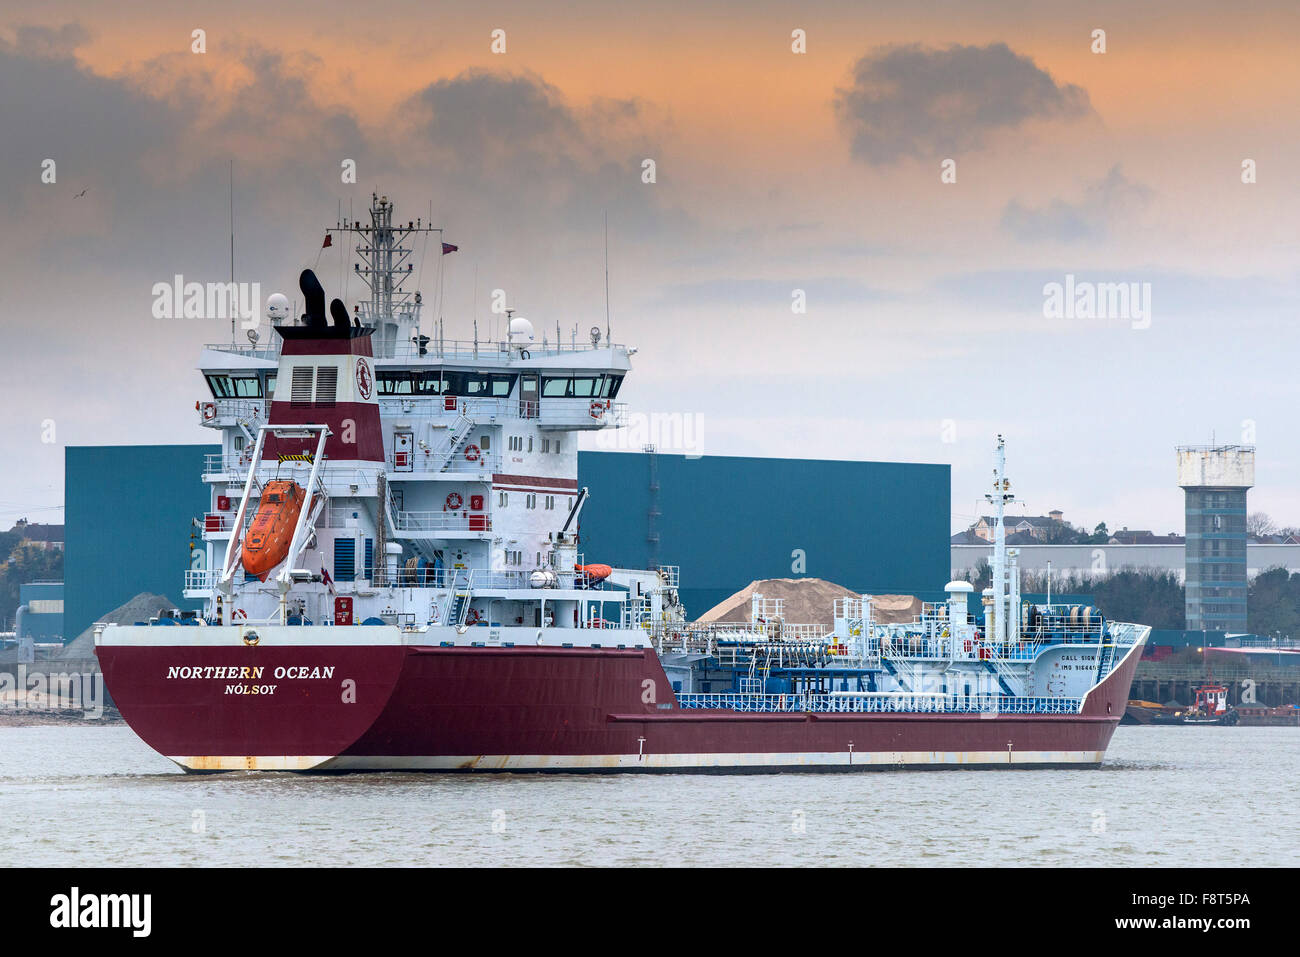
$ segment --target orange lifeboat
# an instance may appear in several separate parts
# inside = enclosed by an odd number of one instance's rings
[[[263,490],[257,512],[245,536],[242,548],[242,563],[246,571],[264,582],[272,570],[287,556],[293,534],[305,497],[305,491],[293,480],[276,480],[268,483]]]
[[[575,565],[575,570],[585,575],[593,581],[600,581],[608,577],[612,574],[612,567],[605,564],[588,564],[584,565]]]

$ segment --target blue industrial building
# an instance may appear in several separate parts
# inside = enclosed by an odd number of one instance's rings
[[[33,582],[19,585],[19,603],[16,614],[15,631],[19,643],[29,642],[38,643],[56,643],[64,640],[64,586],[62,582]]]
[[[587,561],[626,567],[681,566],[681,598],[692,615],[698,615],[757,578],[821,577],[861,592],[939,596],[949,573],[950,468],[942,465],[580,451],[578,482],[592,493],[580,517],[581,549]],[[221,451],[216,445],[73,447],[66,450],[66,636],[74,638],[98,618],[144,591],[179,598],[190,557],[191,524],[209,509],[209,487],[200,480],[205,456]]]
[[[65,636],[70,641],[103,615],[145,591],[180,599],[184,570],[190,566],[190,536],[195,518],[200,520],[210,506],[210,489],[201,479],[205,455],[221,452],[217,445],[73,446],[65,450]],[[180,603],[179,607],[198,607],[197,603]]]
[[[690,615],[699,615],[756,579],[818,577],[864,593],[941,594],[950,572],[944,547],[949,536],[950,466],[940,465],[714,456],[695,457],[649,453],[582,452],[579,458],[579,484],[591,488],[591,499],[580,517],[581,549],[587,561],[627,567],[681,566],[681,597]]]

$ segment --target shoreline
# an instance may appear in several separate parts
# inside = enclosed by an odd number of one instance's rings
[[[115,710],[107,710],[99,717],[86,717],[83,710],[53,711],[36,711],[0,708],[0,728],[9,727],[76,726],[92,726],[101,725],[110,726],[126,725],[120,714]]]

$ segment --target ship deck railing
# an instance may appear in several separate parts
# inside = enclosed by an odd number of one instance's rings
[[[591,590],[594,594],[592,600],[619,604],[625,600],[625,593],[614,591],[605,593],[598,582],[592,582],[586,575],[570,570],[548,569],[554,576],[554,584],[539,589],[532,584],[533,571],[475,570],[470,586],[471,590],[511,590],[528,589],[542,599],[552,590]],[[446,590],[455,584],[466,585],[466,571],[462,569],[451,570],[429,566],[411,568],[400,564],[395,575],[389,575],[386,569],[376,566],[368,576],[359,571],[355,581],[360,585],[380,587],[413,587]],[[184,570],[184,588],[188,591],[207,591],[215,587],[220,577],[221,569],[204,568]],[[642,616],[624,627],[642,627],[646,614]],[[346,579],[335,579],[335,586],[350,586],[354,581]]]
[[[510,355],[512,347],[508,343],[499,341],[439,340],[431,339],[423,348],[413,342],[386,343],[378,349],[375,358],[380,359],[392,358],[428,362],[446,359],[473,361],[488,358],[504,359]],[[606,341],[594,347],[589,340],[583,341],[533,343],[526,347],[531,358],[611,349],[626,350],[626,345]],[[230,354],[272,360],[278,359],[281,349],[279,336],[272,336],[269,340],[255,344],[232,343],[228,342],[205,344],[204,349]]]
[[[452,454],[445,450],[426,450],[417,448],[412,452],[402,453],[406,458],[398,465],[399,453],[389,452],[385,460],[390,480],[401,480],[402,475],[409,473],[418,474],[454,473],[458,474],[492,472],[499,472],[502,460],[499,453],[478,453],[474,459],[467,458],[463,449]]]
[[[475,361],[488,358],[503,359],[518,353],[518,347],[502,341],[472,340],[438,340],[434,337],[423,348],[423,353],[416,342],[397,342],[385,346],[384,355],[375,357],[417,360],[428,362],[443,359]],[[603,341],[596,347],[588,340],[567,342],[541,341],[527,345],[526,350],[531,358],[598,351],[609,349],[625,350],[628,346]]]
[[[268,399],[259,398],[238,398],[224,397],[200,403],[200,408],[196,411],[202,424],[210,426],[226,426],[242,421],[251,426],[263,423],[267,416]],[[202,405],[211,405],[213,409],[210,417],[205,414]]]
[[[492,528],[491,516],[487,513],[453,512],[438,510],[422,510],[418,511],[396,511],[391,513],[393,527],[400,533],[430,533],[446,531],[477,532],[489,532]]]
[[[828,694],[714,693],[680,693],[676,695],[679,706],[685,709],[721,710],[743,713],[849,713],[1026,714],[1079,714],[1083,699],[1068,697],[1022,697],[998,695],[958,695],[937,693],[885,692],[845,692]]]
[[[251,448],[239,453],[212,453],[204,455],[203,481],[243,482],[247,477],[252,461]],[[369,490],[375,488],[375,476],[379,463],[375,463],[375,469],[361,468],[355,465],[335,465],[325,460],[320,467],[320,479],[326,486],[355,485]],[[274,460],[264,459],[258,463],[255,477],[258,482],[264,482],[272,478],[293,479],[304,485],[307,481],[312,463],[304,461],[280,463]]]

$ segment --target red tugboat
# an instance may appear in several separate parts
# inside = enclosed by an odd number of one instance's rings
[[[1234,714],[1227,702],[1228,690],[1225,686],[1217,684],[1203,684],[1194,690],[1194,703],[1189,709],[1168,711],[1153,716],[1151,723],[1156,724],[1181,725],[1217,725],[1235,723]]]
[[[307,312],[295,323],[273,295],[274,334],[266,345],[207,347],[201,362],[215,401],[203,403],[203,424],[221,431],[222,450],[204,468],[215,509],[236,512],[204,531],[208,567],[186,572],[186,596],[205,601],[203,616],[190,627],[102,626],[95,640],[107,685],[125,720],[148,744],[187,770],[373,770],[658,772],[1082,767],[1099,765],[1124,708],[1148,627],[1109,621],[1090,608],[1023,602],[1015,550],[1006,548],[1003,508],[1013,500],[999,436],[989,500],[997,513],[991,587],[971,605],[972,585],[959,581],[905,625],[876,621],[871,595],[836,600],[833,627],[786,622],[780,602],[755,595],[749,623],[693,624],[680,604],[676,567],[636,570],[590,561],[579,552],[578,519],[589,491],[578,483],[576,433],[616,426],[624,413],[617,397],[634,351],[591,334],[538,342],[528,321],[512,315],[505,342],[453,341],[420,333],[421,298],[402,289],[419,223],[393,224],[391,203],[375,196],[368,224],[340,223],[341,245],[358,250],[371,295],[352,316],[337,298],[326,313],[324,291],[310,269],[299,278]],[[254,561],[244,516],[268,503],[286,469],[306,504],[284,520],[274,562]]]

